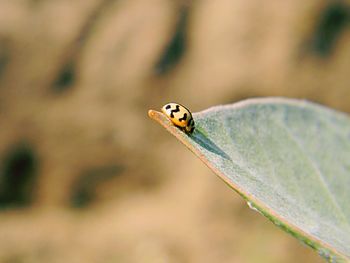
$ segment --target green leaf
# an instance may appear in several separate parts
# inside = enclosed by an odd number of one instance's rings
[[[246,200],[250,207],[258,211],[280,227],[317,251],[322,256],[331,262],[350,262],[350,118],[344,114],[310,102],[278,98],[267,98],[246,100],[235,104],[215,107],[193,114],[196,128],[192,135],[188,135],[177,128],[162,113],[150,110],[149,115],[173,134],[192,151],[223,180]]]

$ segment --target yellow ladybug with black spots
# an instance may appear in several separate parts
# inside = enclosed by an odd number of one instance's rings
[[[192,134],[195,128],[195,124],[191,113],[187,108],[180,104],[176,103],[168,103],[163,106],[161,110],[171,121],[174,125],[182,130],[188,134]]]

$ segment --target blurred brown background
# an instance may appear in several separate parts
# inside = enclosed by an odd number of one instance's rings
[[[53,1],[37,0],[1,0],[0,5],[0,256],[0,262],[8,263],[35,262],[146,262],[243,262],[324,262],[316,253],[276,227],[265,218],[249,209],[243,200],[221,181],[192,154],[146,115],[149,108],[158,109],[169,101],[180,102],[196,112],[217,104],[231,103],[245,98],[259,96],[284,96],[310,99],[346,112],[350,112],[350,5],[348,1],[311,1],[291,0],[284,1],[226,0],[214,1],[118,0]]]

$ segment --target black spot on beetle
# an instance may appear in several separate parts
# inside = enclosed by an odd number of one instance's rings
[[[183,117],[178,120],[180,121],[185,121],[187,118],[187,113],[184,113]]]
[[[176,64],[178,64],[181,59],[182,58],[186,48],[186,29],[188,22],[188,7],[183,7],[180,11],[179,20],[174,34],[172,38],[155,67],[156,74],[164,74],[171,70]]]
[[[170,117],[173,118],[174,118],[174,113],[181,111],[180,110],[179,105],[176,105],[175,109],[171,110]]]
[[[168,105],[165,107],[167,110],[171,108],[171,107],[172,106]]]
[[[37,174],[37,157],[32,148],[24,144],[20,144],[10,149],[4,159],[3,168],[0,172],[0,206],[1,208],[18,206],[18,207],[30,204],[32,200]]]
[[[311,38],[310,45],[312,51],[320,56],[327,56],[331,54],[339,37],[344,30],[349,24],[350,14],[350,10],[348,5],[344,3],[340,2],[333,2],[328,5],[323,11],[320,16],[316,25],[315,30]]]

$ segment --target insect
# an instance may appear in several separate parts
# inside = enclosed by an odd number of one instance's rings
[[[190,134],[194,131],[195,127],[195,124],[191,113],[187,108],[180,104],[176,103],[168,103],[163,106],[161,110],[171,121],[174,125],[182,130],[188,134]]]

